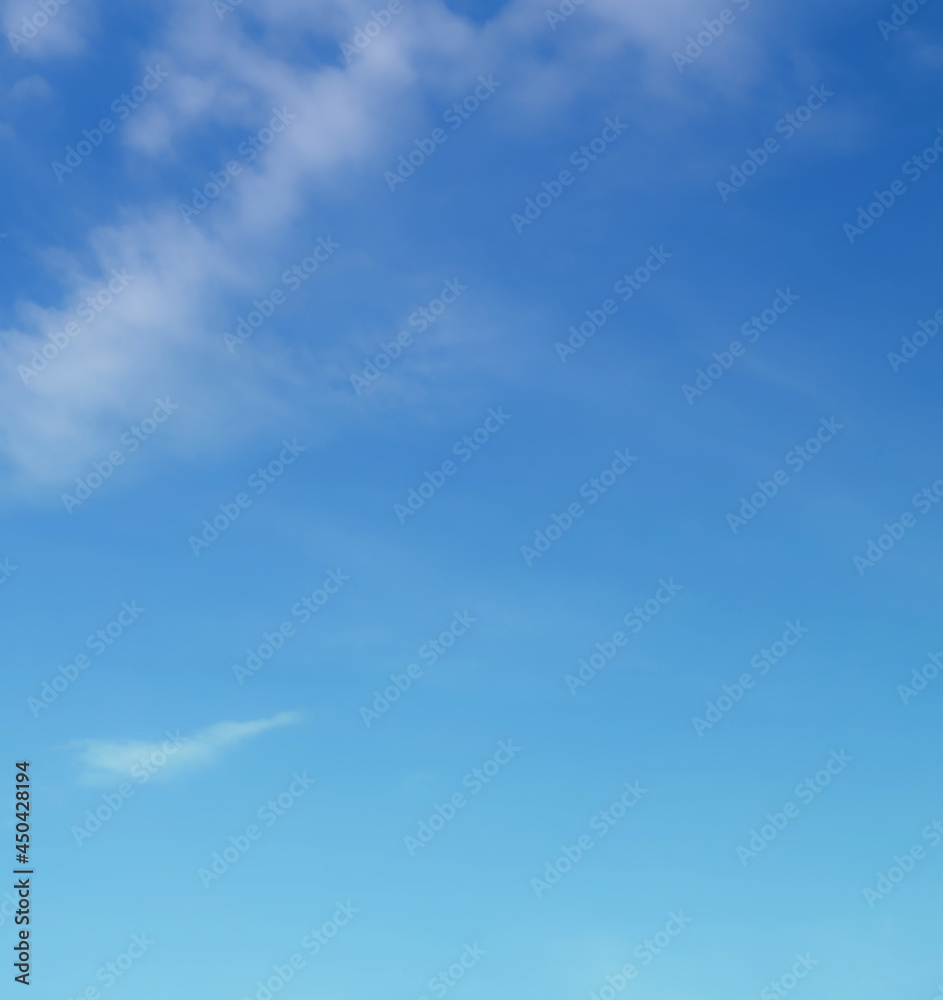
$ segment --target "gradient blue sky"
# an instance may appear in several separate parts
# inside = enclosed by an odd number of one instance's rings
[[[34,762],[35,996],[245,1000],[297,954],[306,962],[278,994],[288,999],[588,999],[630,962],[639,973],[619,995],[658,1000],[770,997],[803,954],[818,963],[794,987],[802,1000],[930,1000],[943,989],[938,892],[943,862],[928,825],[940,818],[940,679],[905,697],[899,688],[943,646],[939,617],[943,466],[939,445],[941,344],[930,336],[904,365],[887,357],[943,306],[938,270],[943,169],[937,158],[943,14],[931,0],[890,31],[890,3],[730,3],[695,0],[588,0],[560,22],[546,0],[405,2],[361,52],[347,55],[371,17],[370,4],[259,0],[106,6],[72,0],[23,43],[9,37],[2,67],[0,441],[4,523],[0,596],[5,639],[0,738],[10,788],[16,759]],[[565,679],[619,631],[629,640],[587,685],[571,693]],[[261,837],[208,888],[199,872],[254,823]],[[791,801],[791,822],[747,865],[737,849]],[[429,843],[411,853],[404,841],[458,792],[465,802]],[[547,893],[531,883],[584,835],[594,844]],[[927,853],[884,899],[864,895],[916,843]],[[362,709],[413,663],[411,688],[367,727]],[[756,683],[707,731],[693,723],[746,672]],[[781,469],[775,496],[734,533],[727,517]],[[301,943],[342,905],[358,911],[316,955]],[[274,313],[238,346],[223,337],[276,289]],[[575,502],[581,512],[538,559],[521,552]],[[402,333],[399,356],[360,393],[350,381]],[[142,933],[154,943],[111,987],[102,973]],[[284,645],[249,678],[233,674],[286,621]],[[107,116],[114,125],[67,173],[53,167]],[[701,397],[683,392],[731,346],[744,347]],[[643,945],[680,912],[691,922],[651,961]],[[557,347],[591,314],[607,321],[565,361]],[[718,188],[769,138],[766,159],[736,192]],[[615,827],[600,819],[629,783],[645,792]],[[806,633],[768,670],[759,659],[796,621]],[[476,947],[483,953],[449,990],[430,980]],[[4,0],[5,35],[41,10],[30,0]],[[80,844],[74,830],[117,794],[121,808]],[[191,543],[221,507],[239,515],[207,547]],[[815,88],[831,95],[791,137],[788,121]],[[384,175],[421,148],[434,151],[393,191]],[[871,567],[856,561],[888,526],[902,536]],[[485,785],[465,777],[494,757],[502,740],[516,747]],[[629,622],[667,583],[676,591],[640,629]],[[410,517],[396,514],[428,476],[441,485]],[[84,652],[87,664],[53,701],[46,687]],[[559,195],[526,227],[512,220],[546,189]],[[801,792],[830,759],[844,761],[820,792]],[[55,337],[65,344],[42,371],[22,373]],[[108,646],[94,638],[126,605],[125,625]],[[700,53],[687,45],[708,20],[720,34]],[[625,275],[663,260],[626,300]],[[0,944],[9,953],[14,931],[1,892]],[[428,643],[461,619],[453,644],[436,656]],[[222,171],[229,177],[218,198],[193,195]],[[489,79],[480,108],[448,116]],[[825,423],[821,447],[807,462],[795,456]],[[12,807],[0,820],[12,862]],[[767,329],[762,312],[790,300]]]

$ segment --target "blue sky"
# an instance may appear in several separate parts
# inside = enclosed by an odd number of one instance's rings
[[[939,100],[943,21],[932,1],[779,5],[694,0],[453,2],[98,5],[6,0],[0,126],[5,187],[0,318],[0,467],[5,525],[0,561],[0,606],[6,633],[1,736],[11,789],[18,759],[33,762],[34,995],[47,1000],[332,998],[487,998],[927,998],[943,993],[936,893],[943,857],[937,726],[943,705],[937,566],[943,552],[943,471],[938,444],[943,294],[935,277],[943,186]],[[0,890],[0,939],[9,954],[16,930]]]

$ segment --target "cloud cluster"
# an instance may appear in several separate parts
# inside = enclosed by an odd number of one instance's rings
[[[77,248],[86,264],[62,267],[62,250],[50,255],[51,275],[61,289],[57,308],[19,302],[16,328],[0,331],[0,457],[9,489],[65,483],[107,453],[112,441],[154,395],[173,393],[182,401],[181,419],[162,441],[161,448],[192,456],[232,439],[279,408],[275,383],[297,377],[288,361],[273,357],[249,370],[228,365],[218,353],[222,305],[258,286],[272,259],[285,259],[293,221],[324,191],[346,198],[355,214],[357,186],[371,181],[403,138],[420,134],[429,101],[454,97],[486,67],[504,78],[505,117],[550,128],[564,105],[593,84],[586,65],[658,56],[659,72],[674,73],[668,50],[708,8],[703,0],[644,0],[631,4],[587,0],[556,33],[548,27],[545,0],[514,0],[485,24],[476,24],[435,0],[404,0],[403,11],[350,61],[339,49],[369,17],[369,5],[248,0],[220,19],[210,2],[167,6],[162,36],[141,61],[171,68],[171,75],[116,137],[128,155],[129,171],[143,158],[203,182],[238,153],[219,136],[256,132],[278,107],[297,117],[195,222],[183,219],[171,189],[89,231],[86,247]],[[21,369],[61,331],[83,301],[99,292],[114,267],[134,273],[132,285],[38,375],[24,383]],[[305,357],[312,398],[329,399],[333,390],[324,355],[314,346]],[[216,135],[210,158],[197,139]],[[22,15],[13,2],[6,7],[6,21]],[[320,62],[299,56],[299,47],[319,54]]]

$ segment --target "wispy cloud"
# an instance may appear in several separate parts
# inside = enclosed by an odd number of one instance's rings
[[[212,4],[170,4],[164,10],[159,47],[141,58],[173,72],[116,138],[129,148],[129,171],[144,155],[164,164],[171,185],[93,229],[75,244],[74,266],[63,269],[64,251],[50,252],[50,305],[21,301],[10,329],[0,331],[0,460],[7,489],[26,491],[68,481],[113,449],[114,436],[138,416],[141,400],[172,393],[199,410],[200,420],[181,419],[161,440],[161,449],[193,456],[240,438],[249,423],[258,428],[279,404],[276,383],[293,377],[292,366],[278,359],[237,369],[219,362],[220,333],[245,300],[241,290],[262,287],[271,258],[290,261],[295,250],[280,246],[278,234],[310,204],[314,193],[339,190],[352,194],[375,183],[387,162],[411,136],[422,134],[426,103],[445,106],[487,65],[504,83],[503,100],[516,133],[523,118],[552,128],[591,76],[583,69],[587,51],[600,53],[593,65],[622,66],[625,42],[644,50],[675,88],[680,80],[669,51],[713,9],[709,0],[646,0],[630,6],[611,0],[588,4],[557,33],[549,28],[544,0],[512,0],[486,26],[479,26],[439,3],[415,5],[347,65],[339,53],[314,67],[292,61],[293,40],[301,26],[342,43],[369,14],[366,2],[359,14],[339,0],[316,5],[258,0],[249,19],[233,14],[222,28]],[[296,118],[271,150],[243,168],[238,181],[194,224],[185,223],[178,210],[179,193],[220,168],[220,157],[236,157],[230,133],[254,134],[278,106]],[[71,341],[37,378],[23,371],[34,361],[39,367],[82,302],[99,293],[116,267],[135,276],[129,288]],[[27,47],[79,45],[72,4],[58,13]],[[205,162],[191,163],[188,142],[212,129],[230,136]],[[326,360],[314,350],[303,368],[320,398],[333,398],[323,375]],[[10,30],[35,8],[25,0],[10,0],[0,9]],[[724,43],[730,52],[758,26],[744,17]],[[185,186],[172,166],[187,163]],[[261,43],[253,25],[260,20],[266,26]],[[24,90],[43,91],[37,75]],[[698,67],[701,80],[716,59]]]
[[[282,712],[270,718],[241,722],[223,722],[217,723],[191,736],[182,735],[179,731],[167,732],[163,738],[151,741],[90,739],[74,741],[71,745],[78,750],[82,781],[100,784],[146,775],[156,778],[168,778],[183,771],[213,765],[224,752],[247,740],[273,729],[298,723],[301,717],[298,712]]]

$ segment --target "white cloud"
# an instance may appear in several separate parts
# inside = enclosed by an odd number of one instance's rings
[[[17,80],[13,87],[13,95],[17,100],[40,99],[48,98],[52,93],[52,89],[44,78],[36,73]]]
[[[123,740],[75,740],[72,746],[78,750],[82,780],[94,784],[104,784],[136,778],[143,781],[144,774],[157,778],[168,778],[183,771],[213,765],[224,752],[247,740],[271,730],[300,722],[300,713],[282,712],[270,718],[244,722],[220,722],[189,737],[180,735],[179,731],[165,734],[164,738],[151,741]]]
[[[74,0],[7,0],[0,13],[0,20],[10,48],[21,58],[40,58],[82,52],[85,48],[93,14],[91,4]]]
[[[259,288],[273,259],[292,261],[280,248],[315,193],[336,192],[356,211],[356,192],[365,181],[375,185],[390,156],[424,128],[429,102],[445,104],[485,70],[503,79],[505,130],[552,128],[584,90],[606,86],[624,73],[626,41],[658,62],[659,71],[678,76],[669,55],[676,37],[708,9],[707,0],[641,0],[627,8],[610,0],[588,0],[557,33],[548,29],[544,0],[515,0],[481,27],[432,0],[411,4],[348,65],[326,62],[315,68],[295,62],[299,32],[334,48],[369,17],[369,5],[353,11],[345,4],[284,4],[253,0],[219,21],[210,3],[170,6],[162,46],[145,54],[141,62],[172,67],[172,74],[119,136],[132,163],[144,156],[186,171],[202,184],[236,149],[194,171],[182,151],[217,127],[254,132],[267,123],[275,106],[298,117],[195,223],[188,226],[165,195],[88,233],[88,248],[76,248],[92,266],[53,270],[52,308],[22,302],[17,327],[0,333],[0,457],[7,462],[7,488],[23,490],[66,483],[105,455],[157,394],[177,394],[182,414],[162,435],[159,448],[192,458],[232,441],[282,412],[274,381],[297,376],[275,353],[265,365],[234,367],[220,351],[220,304]],[[113,266],[134,273],[134,283],[26,387],[16,369],[63,328],[83,299],[106,283]],[[307,353],[312,397],[321,403],[333,397],[322,350]],[[94,171],[94,156],[77,169]],[[48,261],[61,264],[62,253],[50,253]]]

